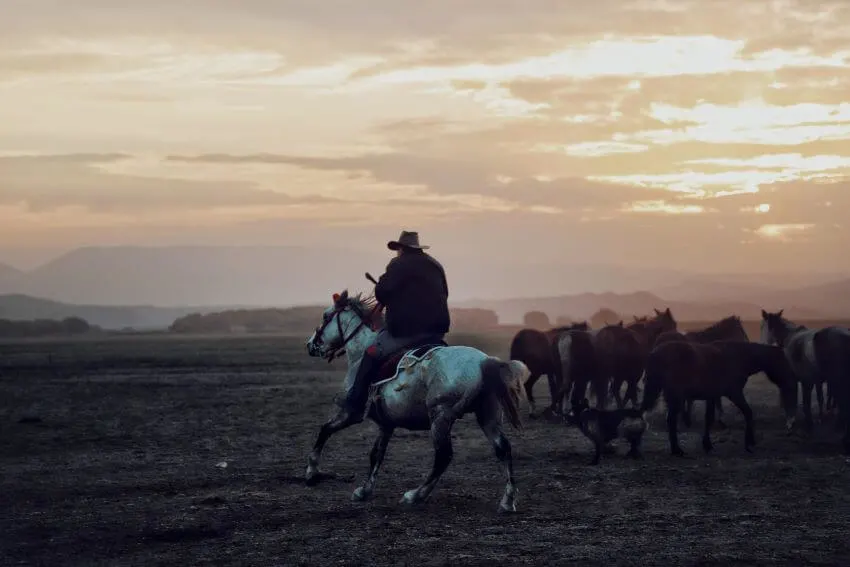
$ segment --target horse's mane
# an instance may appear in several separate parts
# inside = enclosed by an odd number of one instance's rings
[[[347,301],[348,305],[357,312],[360,317],[364,319],[365,322],[373,327],[383,326],[383,314],[375,309],[377,305],[377,301],[373,295],[360,292],[352,296],[348,296]]]
[[[712,324],[706,328],[688,333],[687,334],[691,336],[704,337],[719,336],[723,336],[726,331],[739,330],[743,330],[742,320],[737,315],[733,315],[725,318]]]
[[[580,331],[585,331],[590,330],[589,324],[585,321],[581,321],[579,322],[575,322],[568,325],[554,327],[548,330],[546,334],[555,334],[564,332],[577,330]]]

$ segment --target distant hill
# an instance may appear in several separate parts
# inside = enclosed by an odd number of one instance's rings
[[[745,319],[754,319],[760,317],[760,304],[736,301],[698,302],[668,301],[649,292],[637,292],[632,294],[592,293],[535,298],[520,298],[492,301],[478,301],[464,302],[462,306],[491,309],[497,312],[503,324],[515,324],[521,322],[525,313],[536,310],[543,311],[553,320],[557,317],[566,316],[575,320],[588,319],[600,309],[607,308],[624,315],[651,314],[654,308],[661,309],[670,307],[677,320],[686,321],[712,321],[735,313]],[[786,312],[789,316],[804,319],[816,319],[825,317],[825,314],[808,308],[799,308],[789,304],[786,308]]]
[[[348,286],[370,289],[363,272],[382,270],[389,258],[388,251],[376,253],[373,257],[340,249],[313,250],[300,247],[199,247],[102,247],[80,248],[6,281],[0,280],[0,292],[23,294],[69,303],[92,305],[151,305],[166,306],[211,305],[221,307],[238,305],[271,306],[324,303],[332,293]]]
[[[0,283],[5,282],[12,282],[16,278],[21,277],[24,273],[24,272],[14,267],[4,263],[0,263]]]
[[[709,279],[691,279],[675,285],[660,288],[657,292],[660,296],[674,300],[690,302],[714,302],[735,301],[754,304],[767,310],[787,309],[794,306],[829,316],[845,317],[850,315],[850,278],[842,278],[827,282],[798,286],[789,285],[787,281],[775,279],[768,283],[760,285],[718,281]]]
[[[79,317],[91,324],[106,329],[114,330],[130,327],[139,330],[166,329],[176,319],[193,312],[208,313],[214,309],[208,308],[187,307],[179,308],[164,308],[149,306],[114,306],[74,305],[17,294],[0,295],[0,318],[16,321],[43,319],[62,320],[69,317]]]
[[[353,291],[371,291],[371,285],[363,278],[366,270],[379,277],[392,255],[383,245],[370,252],[351,251],[343,247],[256,246],[196,246],[150,247],[117,246],[76,249],[6,281],[0,280],[0,293],[17,293],[75,304],[184,306],[189,305],[212,305],[222,307],[234,305],[267,306],[289,306],[325,303],[331,294],[347,287]],[[452,300],[511,297],[519,290],[530,297],[595,290],[623,293],[637,289],[647,289],[688,275],[676,271],[590,264],[586,265],[513,259],[507,264],[504,260],[470,251],[468,256],[449,251],[436,255],[446,268]]]

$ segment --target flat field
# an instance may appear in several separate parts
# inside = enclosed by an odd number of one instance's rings
[[[850,463],[840,455],[839,438],[829,425],[818,425],[811,439],[785,434],[775,388],[759,375],[752,377],[746,392],[756,414],[757,447],[752,455],[743,450],[743,420],[733,405],[726,403],[728,430],[714,432],[715,452],[704,455],[699,440],[702,404],[697,403],[694,428],[681,434],[688,459],[669,456],[662,403],[651,418],[642,461],[626,460],[624,447],[590,467],[591,445],[576,431],[551,422],[526,420],[523,432],[506,430],[513,444],[520,494],[517,515],[496,513],[504,483],[491,448],[471,417],[455,424],[455,458],[428,504],[409,510],[398,503],[403,492],[417,485],[428,472],[433,454],[426,434],[400,431],[391,442],[374,500],[364,504],[350,501],[351,492],[364,478],[376,425],[367,422],[336,435],[327,445],[322,466],[338,476],[310,489],[302,483],[307,454],[321,423],[329,416],[343,376],[344,360],[330,364],[306,356],[303,337],[148,337],[139,336],[64,341],[34,341],[0,344],[0,562],[4,565],[421,565],[850,565]],[[504,335],[456,336],[451,339],[505,357],[510,337]],[[536,388],[541,401],[548,400],[543,379]]]

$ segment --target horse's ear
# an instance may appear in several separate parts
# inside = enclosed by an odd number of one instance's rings
[[[768,317],[768,313],[763,309],[761,309],[761,315],[763,319],[767,319]]]
[[[340,299],[343,300],[347,300],[349,296],[348,290],[346,288],[340,295]]]
[[[665,314],[669,316],[673,316],[672,315],[671,311],[669,307],[667,307],[665,311]]]
[[[785,309],[781,309],[777,312],[777,316],[779,317],[782,317],[784,310]]]
[[[657,316],[659,316],[663,313],[654,307],[653,309]]]

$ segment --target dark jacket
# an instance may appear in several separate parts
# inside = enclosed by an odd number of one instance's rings
[[[386,308],[385,315],[387,329],[391,335],[398,337],[409,337],[415,335],[429,333],[443,335],[449,331],[450,317],[447,301],[448,295],[448,287],[443,267],[431,256],[423,252],[406,252],[390,261],[375,288],[375,298]]]

